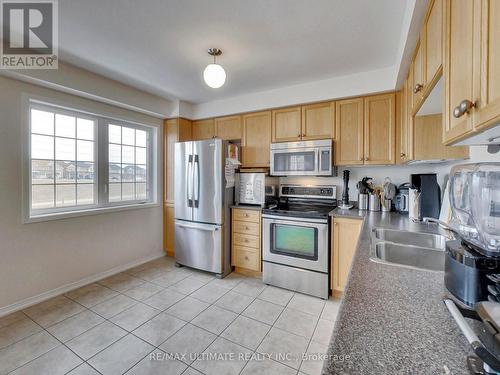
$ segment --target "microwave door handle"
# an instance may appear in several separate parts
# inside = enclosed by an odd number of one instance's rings
[[[192,189],[192,185],[193,159],[193,155],[189,155],[188,160],[188,162],[186,168],[186,195],[187,203],[188,207],[193,207],[193,201],[192,196],[193,194]]]
[[[196,180],[193,179],[196,189],[195,188],[194,203],[194,207],[197,208],[199,207],[199,203],[200,183],[200,174],[199,159],[199,155],[195,154],[197,155],[194,155],[194,169],[193,176],[196,172]]]
[[[321,174],[320,159],[320,149],[318,148],[316,148],[315,151],[316,164],[315,165],[315,171],[316,175],[320,175]]]

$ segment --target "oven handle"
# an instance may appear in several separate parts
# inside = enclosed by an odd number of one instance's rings
[[[267,219],[267,221],[285,223],[295,222],[299,223],[303,223],[308,224],[306,223],[317,224],[323,224],[327,225],[328,223],[328,219],[303,218],[292,217],[286,216],[278,216],[266,214],[263,214],[262,217],[263,219]]]

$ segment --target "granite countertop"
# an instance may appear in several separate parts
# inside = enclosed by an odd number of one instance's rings
[[[409,217],[396,213],[388,213],[335,209],[329,215],[336,217],[356,217],[364,220],[352,266],[329,347],[330,358],[325,362],[322,374],[445,374],[445,365],[455,375],[468,373],[466,361],[466,356],[472,353],[470,347],[442,301],[446,291],[444,284],[444,273],[398,267],[374,262],[370,260],[370,236],[372,228],[381,227],[423,232],[438,232],[437,226],[410,222]],[[475,328],[479,329],[480,325],[474,322]]]

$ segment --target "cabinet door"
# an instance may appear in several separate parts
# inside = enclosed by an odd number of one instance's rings
[[[475,80],[477,84],[476,95],[475,97],[480,99],[478,100],[479,109],[473,109],[473,120],[475,129],[479,129],[486,128],[500,121],[500,17],[500,2],[497,0],[482,0],[481,5],[482,7],[481,12],[480,31],[475,32],[482,37],[474,39],[475,57],[476,61],[480,61],[480,69],[474,68]]]
[[[205,120],[201,120],[193,121],[192,126],[192,140],[200,140],[213,138],[215,135],[215,127],[213,119],[207,119]]]
[[[443,0],[434,0],[431,5],[426,22],[424,25],[425,29],[425,37],[426,41],[425,46],[425,81],[428,87],[433,86],[433,84],[439,77],[442,70],[443,30]]]
[[[329,102],[327,103],[321,103],[302,106],[302,139],[306,140],[335,138],[335,102]]]
[[[331,276],[332,294],[335,296],[339,296],[344,290],[348,277],[353,257],[357,246],[357,242],[362,225],[362,220],[356,219],[338,218],[334,218],[332,229],[332,245],[333,253],[331,257],[331,268],[332,272]]]
[[[174,166],[174,152],[175,144],[178,140],[178,119],[169,119],[164,122],[164,184],[164,202],[173,204],[174,200],[174,177],[175,173]]]
[[[301,107],[292,107],[272,111],[272,142],[276,142],[297,141],[301,139],[302,130],[301,123]]]
[[[395,93],[372,96],[365,98],[364,108],[365,112],[364,119],[365,123],[364,128],[364,154],[365,164],[395,164]]]
[[[215,121],[215,133],[216,137],[226,140],[230,140],[241,139],[242,135],[241,126],[242,120],[241,116],[228,116],[230,117],[216,118]]]
[[[164,248],[169,256],[174,256],[175,248],[174,250],[175,245],[174,230],[174,206],[165,204],[164,207]]]
[[[406,105],[405,100],[405,93],[406,89],[407,81],[405,81],[402,90],[396,92],[396,140],[395,145],[396,149],[395,154],[396,160],[396,164],[401,164],[405,162],[405,157],[407,150],[406,135],[406,116],[405,109]]]
[[[422,35],[417,45],[415,54],[413,62],[413,107],[418,109],[423,99],[422,94],[424,90],[425,83],[424,68],[424,49],[425,45],[424,43],[425,39],[425,35]]]
[[[243,118],[242,156],[242,167],[247,168],[269,167],[270,159],[271,127],[271,111],[266,111],[244,115]]]
[[[350,165],[363,164],[363,114],[363,98],[341,100],[336,102],[336,132],[335,153],[335,165]]]
[[[448,144],[460,137],[472,132],[472,116],[468,114],[464,114],[456,118],[453,113],[455,107],[464,100],[474,101],[473,94],[473,51],[475,4],[480,2],[467,0],[445,0],[446,28],[444,65],[445,87],[445,114],[444,141]]]

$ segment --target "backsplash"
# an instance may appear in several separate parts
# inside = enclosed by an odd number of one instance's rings
[[[357,182],[361,180],[365,175],[373,178],[376,185],[382,185],[386,176],[391,178],[392,182],[398,186],[405,182],[409,182],[410,173],[437,173],[438,182],[443,192],[451,167],[457,164],[500,161],[500,154],[489,154],[486,150],[486,146],[470,146],[470,159],[457,161],[429,164],[395,165],[381,166],[339,167],[337,177],[284,177],[280,178],[280,183],[320,184],[333,184],[337,186],[337,199],[341,199],[343,183],[342,178],[343,170],[347,169],[350,170],[349,189],[350,200],[357,201],[358,192],[356,186]]]

